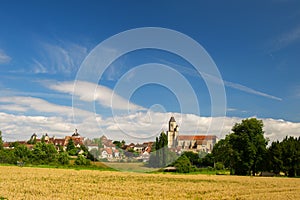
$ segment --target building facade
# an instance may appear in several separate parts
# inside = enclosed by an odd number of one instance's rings
[[[218,141],[218,138],[214,135],[179,135],[179,127],[176,122],[175,118],[172,116],[169,121],[169,130],[167,131],[168,143],[168,148],[170,148],[185,151],[201,151],[209,153],[211,152],[214,146]]]

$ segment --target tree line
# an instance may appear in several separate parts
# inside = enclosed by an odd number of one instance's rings
[[[223,139],[216,143],[211,153],[207,154],[200,152],[196,153],[187,151],[180,154],[178,159],[173,159],[177,156],[167,148],[167,135],[163,132],[156,139],[153,150],[150,157],[149,166],[154,167],[158,167],[173,166],[177,168],[177,171],[186,173],[194,171],[197,171],[202,168],[207,167],[218,169],[228,169],[232,175],[255,175],[261,172],[267,171],[279,175],[281,172],[290,177],[300,176],[300,137],[290,137],[286,136],[282,141],[274,141],[268,146],[269,140],[264,137],[263,122],[255,118],[251,118],[249,119],[244,119],[241,123],[237,123],[232,127],[232,132]]]
[[[74,162],[75,165],[90,165],[90,159],[92,159],[92,155],[89,153],[87,148],[83,145],[76,147],[73,140],[70,139],[66,147],[65,151],[61,145],[57,150],[53,143],[46,143],[43,139],[40,143],[32,140],[28,141],[28,143],[33,145],[32,149],[30,149],[24,144],[20,144],[16,142],[11,143],[9,149],[5,149],[3,146],[2,134],[0,130],[0,163],[12,164],[23,163],[37,165],[69,165],[70,163],[71,156],[77,156]]]

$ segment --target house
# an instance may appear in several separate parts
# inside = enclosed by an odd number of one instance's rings
[[[3,148],[6,149],[12,149],[14,148],[10,145],[12,144],[8,142],[4,142],[3,144]]]
[[[100,155],[99,157],[103,159],[104,158],[108,159],[109,160],[113,160],[121,158],[121,155],[119,150],[115,148],[108,147],[106,148],[101,148],[100,151]]]
[[[66,139],[60,139],[56,138],[52,140],[52,141],[55,146],[66,146],[67,144]]]
[[[138,152],[141,153],[142,153],[145,148],[144,145],[140,144],[137,144],[133,146],[133,150]]]
[[[114,145],[112,140],[108,139],[107,137],[103,135],[103,136],[100,137],[100,140],[104,148],[111,147],[115,147],[115,145]]]
[[[113,152],[111,148],[105,148],[99,151],[101,151],[101,158],[105,158],[109,159],[113,158]]]
[[[120,151],[118,149],[114,149],[114,152],[113,157],[119,159],[117,158],[121,158]]]

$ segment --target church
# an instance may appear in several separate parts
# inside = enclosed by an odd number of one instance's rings
[[[179,127],[176,122],[175,118],[172,116],[169,121],[169,127],[167,132],[168,144],[168,148],[173,149],[175,149],[185,151],[200,151],[208,153],[212,153],[211,152],[215,144],[217,143],[218,139],[215,135],[179,135]]]

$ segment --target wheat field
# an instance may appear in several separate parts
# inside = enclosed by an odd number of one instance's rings
[[[257,199],[300,199],[300,179],[294,178],[249,177],[231,176],[203,175],[160,174],[150,174],[123,172],[88,170],[59,169],[18,167],[10,166],[0,166],[0,198],[9,199],[157,199]]]

